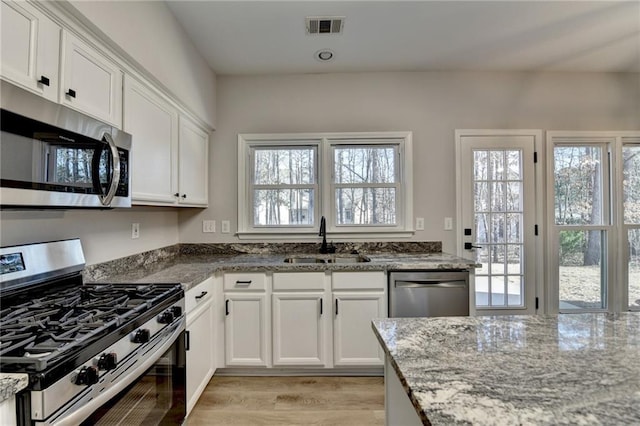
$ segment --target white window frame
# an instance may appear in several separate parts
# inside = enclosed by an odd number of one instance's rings
[[[561,312],[572,313],[597,312],[605,311],[612,312],[630,311],[628,301],[628,281],[627,268],[629,256],[628,249],[625,244],[627,230],[638,225],[625,225],[623,220],[622,167],[622,148],[623,144],[640,142],[640,133],[631,131],[547,131],[547,224],[547,260],[548,312],[553,314]],[[603,156],[603,221],[601,225],[555,225],[554,154],[554,146],[569,146],[571,145],[586,146],[584,145],[602,146],[605,157],[609,153],[610,165]],[[563,311],[559,309],[559,260],[558,233],[562,230],[586,230],[604,230],[606,245],[601,248],[607,254],[601,267],[605,269],[607,285],[606,291],[607,307],[602,309],[580,309]]]
[[[320,217],[325,216],[327,223],[327,232],[329,239],[371,239],[409,237],[413,235],[413,203],[412,132],[347,132],[343,133],[296,133],[274,134],[238,134],[238,225],[237,236],[241,239],[263,238],[270,239],[306,239],[317,240]],[[253,226],[252,187],[253,162],[251,153],[255,146],[286,146],[306,146],[317,145],[317,191],[314,209],[314,224],[306,226]],[[397,222],[395,226],[367,225],[344,226],[336,224],[334,193],[336,186],[333,180],[333,147],[340,145],[359,145],[397,145],[398,162],[396,171],[398,182],[395,186],[397,199],[396,214]]]

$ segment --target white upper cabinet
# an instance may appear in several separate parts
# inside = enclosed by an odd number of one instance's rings
[[[184,205],[197,206],[206,206],[208,202],[208,133],[201,128],[185,116],[180,116],[179,145],[179,203]]]
[[[122,86],[123,72],[117,65],[84,42],[67,31],[63,31],[63,46],[61,74],[60,99],[61,103],[86,114],[107,122],[119,128],[121,127],[122,117]]]
[[[27,2],[3,1],[1,7],[1,47],[2,51],[1,74],[3,79],[55,102],[58,100],[59,63],[61,27]]]
[[[173,204],[177,203],[178,177],[178,114],[175,108],[161,97],[159,93],[127,75],[125,79],[124,104],[124,116],[123,129],[133,135],[132,152],[132,201],[136,204]]]

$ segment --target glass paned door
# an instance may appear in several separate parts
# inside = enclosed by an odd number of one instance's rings
[[[495,135],[491,136],[463,136],[459,138],[459,162],[461,181],[460,202],[462,207],[463,231],[462,245],[467,249],[461,255],[474,258],[482,266],[475,270],[475,303],[477,311],[501,313],[533,313],[535,309],[535,243],[533,239],[535,226],[535,190],[533,154],[536,136]]]
[[[558,144],[553,147],[554,181],[554,217],[556,241],[558,249],[558,309],[561,313],[576,310],[598,310],[607,308],[608,276],[607,254],[609,231],[608,225],[610,221],[609,204],[608,177],[607,146],[602,144]]]
[[[628,253],[627,273],[628,295],[628,308],[634,310],[640,310],[640,144],[636,143],[623,144],[622,152],[623,170],[623,208],[624,226],[626,230]]]

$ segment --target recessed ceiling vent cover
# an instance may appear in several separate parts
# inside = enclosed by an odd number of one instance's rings
[[[343,30],[345,16],[335,16],[333,17],[308,17],[305,19],[306,23],[306,27],[307,33],[312,35],[319,34],[341,34]]]

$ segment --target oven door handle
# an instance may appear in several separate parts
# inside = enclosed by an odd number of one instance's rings
[[[184,317],[179,320],[169,338],[163,338],[165,341],[156,349],[154,353],[144,358],[143,362],[131,370],[127,371],[127,374],[122,376],[120,380],[93,399],[76,410],[70,413],[65,417],[53,419],[51,424],[58,426],[75,426],[81,423],[100,407],[136,380],[162,356],[175,342],[181,332],[185,330],[185,321]]]

